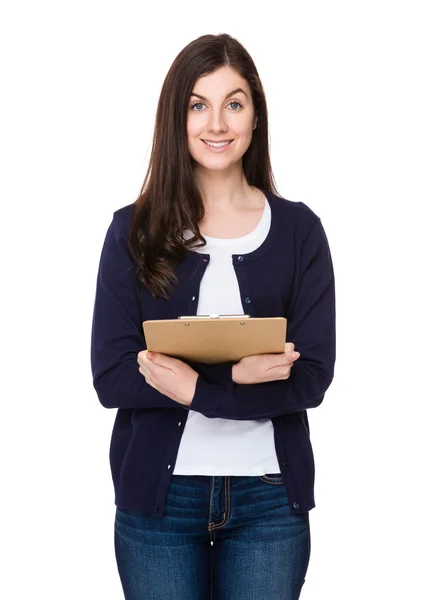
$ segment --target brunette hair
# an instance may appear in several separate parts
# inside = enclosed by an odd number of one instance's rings
[[[201,195],[194,178],[193,161],[188,149],[187,138],[187,117],[191,94],[196,80],[224,66],[229,66],[248,82],[251,90],[255,114],[259,118],[249,146],[243,157],[243,168],[248,184],[262,190],[266,189],[277,194],[270,161],[267,107],[264,91],[254,62],[244,47],[230,35],[225,33],[217,35],[204,35],[192,41],[178,54],[165,77],[157,108],[153,141],[148,169],[139,196],[136,200],[128,241],[129,252],[137,264],[136,277],[137,290],[143,283],[154,298],[161,297],[168,299],[173,283],[179,282],[174,271],[192,245],[205,246],[205,240],[200,233],[197,225],[204,216],[204,207]],[[190,240],[184,240],[182,233],[186,227],[194,234]]]

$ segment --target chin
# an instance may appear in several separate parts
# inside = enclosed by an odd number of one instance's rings
[[[219,171],[224,171],[230,168],[231,167],[231,163],[215,165],[208,165],[204,163],[198,162],[196,161],[197,165],[202,169],[204,169],[210,171],[218,172]]]

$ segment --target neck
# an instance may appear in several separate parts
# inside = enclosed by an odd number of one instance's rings
[[[195,176],[198,187],[202,195],[205,211],[210,213],[219,212],[227,212],[233,209],[248,208],[251,202],[251,193],[255,197],[256,190],[248,184],[245,176],[242,170],[233,170],[229,173],[227,170],[221,171],[212,171],[208,169],[197,168],[195,172]]]

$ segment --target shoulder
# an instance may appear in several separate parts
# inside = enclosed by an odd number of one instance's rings
[[[127,236],[129,231],[133,216],[135,212],[136,203],[134,202],[120,207],[113,212],[112,220],[112,224],[116,237],[123,237]]]
[[[300,201],[294,201],[269,192],[268,200],[277,220],[289,229],[293,229],[296,233],[302,237],[306,235],[321,221],[319,216],[306,204]]]
[[[132,218],[135,211],[136,203],[134,202],[123,206],[114,211],[113,216],[114,220],[119,223],[122,222],[126,223],[130,223]]]

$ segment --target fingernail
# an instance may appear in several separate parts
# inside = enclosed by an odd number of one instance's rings
[[[298,353],[295,352],[291,354],[292,359],[296,359],[298,354]]]

